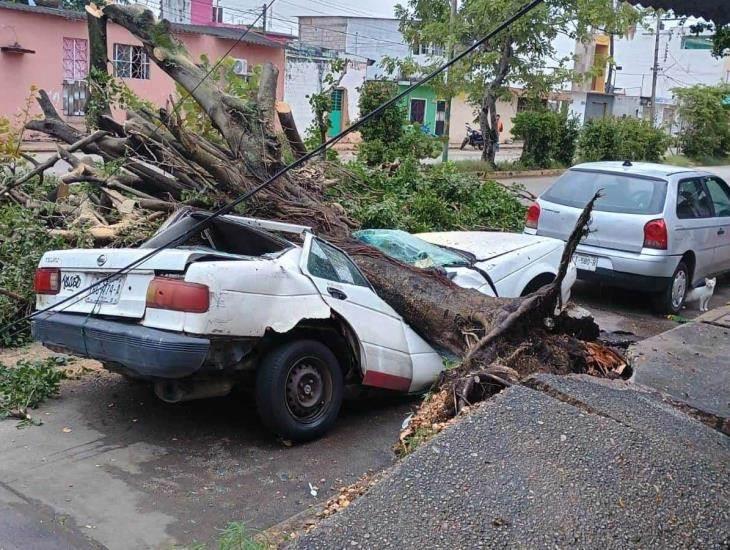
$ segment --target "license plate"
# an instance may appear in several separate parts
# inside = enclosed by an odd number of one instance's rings
[[[590,271],[595,271],[597,266],[598,261],[598,257],[585,255],[581,254],[573,254],[573,262],[578,270],[579,269]]]
[[[120,277],[101,284],[93,289],[86,298],[86,302],[89,302],[103,304],[115,304],[119,302],[122,287],[125,277]],[[89,281],[89,285],[101,280],[108,275],[100,275]]]

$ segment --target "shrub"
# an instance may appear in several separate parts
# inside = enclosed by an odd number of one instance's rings
[[[58,395],[60,387],[60,382],[65,376],[64,371],[57,368],[66,363],[66,359],[62,357],[54,357],[46,359],[33,361],[19,360],[13,368],[0,364],[0,419],[7,417],[14,417],[21,420],[21,427],[30,423],[41,424],[30,416],[29,409],[37,408],[44,400]]]
[[[723,105],[723,98],[730,96],[730,84],[721,84],[714,86],[697,85],[687,88],[677,88],[672,91],[679,102],[679,115],[683,123],[683,127],[678,137],[680,146],[684,154],[690,158],[699,159],[705,157],[711,157],[720,158],[730,154],[730,106]]]
[[[352,162],[347,165],[349,175],[329,190],[332,199],[342,204],[351,216],[361,223],[363,228],[386,228],[401,229],[411,232],[476,229],[520,230],[523,224],[524,208],[512,193],[494,181],[483,181],[473,174],[461,173],[450,163],[422,167],[414,158],[401,164],[394,172],[373,169],[359,162]]]
[[[526,166],[534,168],[547,168],[557,164],[568,166],[573,162],[578,134],[578,118],[568,116],[567,114],[544,109],[519,112],[513,119],[514,124],[512,130],[513,135],[524,142],[521,158],[521,162]]]
[[[609,117],[588,121],[580,132],[578,143],[580,157],[584,161],[598,161],[621,160],[657,162],[661,161],[670,143],[670,136],[661,129],[655,127],[648,121],[627,117],[618,118]]]
[[[0,208],[0,288],[8,292],[0,295],[0,326],[4,326],[27,314],[31,311],[34,298],[33,287],[34,273],[41,256],[47,250],[60,249],[88,242],[80,231],[77,242],[70,243],[57,236],[51,236],[42,218],[38,214],[23,207],[12,204],[2,204]],[[5,346],[25,343],[29,338],[29,324],[25,322],[2,334],[1,344]]]

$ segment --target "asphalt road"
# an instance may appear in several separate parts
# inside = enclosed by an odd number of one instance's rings
[[[342,486],[349,485],[370,470],[379,470],[393,463],[392,448],[405,415],[415,406],[415,400],[374,398],[348,401],[335,429],[319,441],[290,448],[272,438],[260,425],[250,401],[243,395],[171,405],[160,402],[146,385],[131,383],[116,375],[96,370],[77,380],[64,381],[60,399],[48,401],[37,412],[44,425],[18,430],[13,419],[0,422],[0,548],[93,548],[100,544],[110,549],[153,548],[212,541],[229,521],[243,521],[253,530],[265,529],[313,506],[320,506]],[[318,489],[316,498],[310,494],[309,482]],[[20,352],[25,357],[39,350]]]

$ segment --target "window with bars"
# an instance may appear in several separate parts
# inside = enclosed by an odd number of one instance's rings
[[[149,79],[150,66],[149,59],[141,46],[122,44],[114,44],[113,60],[115,76],[123,78],[142,79]]]
[[[65,81],[73,81],[84,80],[88,73],[88,40],[79,38],[71,38],[63,37],[63,69]]]

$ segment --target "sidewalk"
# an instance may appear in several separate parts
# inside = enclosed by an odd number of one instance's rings
[[[728,364],[718,360],[730,356],[730,337],[716,338],[715,330],[730,330],[704,319],[664,333],[661,345],[656,337],[639,344],[639,351],[649,349],[636,369],[636,376],[655,388],[632,381],[607,381],[580,375],[566,376],[538,375],[524,384],[504,391],[461,422],[448,429],[395,466],[370,492],[293,544],[297,548],[377,548],[578,547],[727,548],[730,541],[730,438],[681,411],[682,389],[650,378],[651,371],[683,368],[691,405],[722,413],[730,398],[727,378]],[[714,322],[730,308],[713,312]],[[653,388],[671,392],[670,398]],[[673,358],[660,366],[661,357]]]

